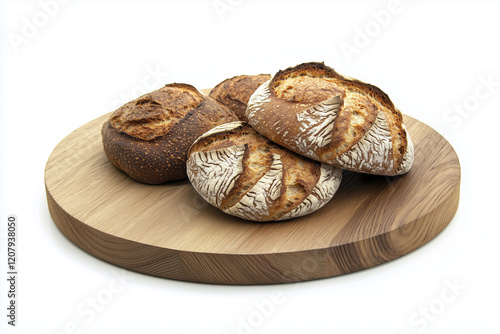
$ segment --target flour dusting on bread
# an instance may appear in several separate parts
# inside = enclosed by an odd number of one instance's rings
[[[333,96],[323,101],[318,104],[303,111],[297,114],[297,120],[300,124],[299,131],[299,136],[296,137],[297,145],[304,151],[310,150],[312,154],[319,149],[330,143],[332,138],[333,125],[338,112],[340,108],[340,96]]]
[[[392,158],[392,143],[387,122],[383,113],[378,112],[375,122],[372,126],[359,142],[350,149],[341,155],[334,159],[334,163],[343,168],[351,170],[369,171],[376,174],[383,174],[386,169],[392,170],[394,162]]]
[[[224,210],[226,213],[231,214],[250,220],[260,220],[264,217],[269,216],[269,210],[273,203],[281,194],[281,184],[283,168],[279,154],[272,154],[273,161],[270,168],[248,192],[234,205]]]
[[[225,212],[251,221],[267,221],[288,219],[305,215],[318,210],[332,198],[338,188],[342,174],[340,169],[308,159],[277,145],[256,132],[253,128],[243,122],[235,122],[217,127],[201,136],[190,148],[187,169],[188,176],[193,186],[200,195],[213,205]]]
[[[248,122],[260,133],[271,140],[297,153],[324,163],[358,172],[385,175],[398,175],[409,171],[413,161],[413,149],[409,135],[403,124],[402,114],[393,104],[386,93],[374,86],[339,74],[322,63],[305,63],[276,73],[270,81],[263,84],[250,99],[247,109]]]
[[[245,150],[244,144],[235,146],[206,152],[195,152],[188,160],[187,167],[196,177],[191,178],[197,183],[194,186],[202,192],[207,201],[216,206],[220,206],[222,201],[229,193],[234,186],[237,179],[241,174],[243,170],[242,162]]]

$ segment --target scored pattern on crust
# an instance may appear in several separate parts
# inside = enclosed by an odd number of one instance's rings
[[[314,106],[307,109],[297,114],[297,120],[300,124],[299,131],[300,135],[296,137],[296,145],[304,152],[311,151],[311,154],[321,148],[329,144],[332,139],[332,134],[334,126],[334,122],[340,109],[340,96],[334,96],[327,99]]]
[[[199,142],[191,147],[187,167],[188,176],[195,190],[211,204],[229,214],[252,221],[267,221],[288,219],[311,213],[325,205],[335,193],[340,183],[342,174],[339,168],[313,161],[289,151],[273,143],[259,134],[249,124],[238,122],[215,127],[208,135],[203,135]],[[228,168],[232,170],[224,172]]]
[[[270,102],[271,97],[271,93],[269,88],[269,84],[271,80],[268,80],[259,87],[252,95],[249,100],[247,108],[246,115],[249,120],[252,119],[255,125],[258,121],[254,117],[255,113],[261,109],[264,105]]]
[[[342,177],[342,173],[341,169],[335,167],[327,164],[321,164],[320,177],[317,183],[311,192],[303,201],[300,205],[277,220],[283,220],[295,217],[303,216],[319,209],[333,197],[339,187]]]
[[[247,107],[248,122],[262,134],[282,146],[315,160],[358,172],[386,175],[404,174],[410,170],[413,162],[414,149],[404,126],[401,113],[393,104],[385,92],[374,86],[346,76],[342,76],[322,63],[305,63],[276,73],[270,81],[261,87],[250,100]],[[340,96],[341,102],[332,119],[321,110],[322,104],[333,96]],[[311,105],[322,101],[311,110]]]
[[[231,147],[215,150],[203,152],[201,151],[193,153],[189,158],[187,162],[187,168],[190,172],[190,180],[202,196],[206,200],[213,205],[219,207],[222,201],[229,193],[234,186],[236,181],[243,172],[243,161],[245,150],[245,145],[236,145]]]
[[[136,99],[129,102],[114,111],[109,120],[111,126],[117,130],[131,136],[145,141],[149,141],[164,136],[192,110],[199,108],[205,99],[201,93],[192,85],[175,83],[169,84],[159,89],[141,96]]]
[[[270,168],[256,183],[236,204],[224,210],[224,212],[251,220],[261,220],[269,215],[269,208],[273,201],[274,201],[281,196],[281,188],[283,173],[283,167],[280,155],[276,154],[272,154],[272,158],[273,160]]]
[[[343,168],[351,170],[370,171],[379,174],[392,174],[394,166],[392,151],[393,146],[391,138],[390,131],[387,121],[383,112],[379,112],[373,125],[357,144],[356,144],[349,150],[337,157],[333,159],[332,163]]]

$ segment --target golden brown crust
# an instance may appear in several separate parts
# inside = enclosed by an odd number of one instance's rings
[[[278,71],[272,79],[270,83],[271,92],[278,98],[291,102],[318,103],[334,95],[344,95],[344,91],[332,84],[333,80],[338,74],[321,63],[304,63],[297,66]]]
[[[127,103],[115,111],[111,116],[109,121],[111,126],[119,131],[127,134],[133,137],[144,140],[152,140],[168,133],[171,128],[190,111],[199,106],[203,100],[203,96],[197,89],[190,85],[175,83],[170,84]]]
[[[259,86],[271,78],[270,74],[260,74],[258,75],[241,75],[226,79],[214,87],[210,93],[209,96],[216,99],[225,105],[236,114],[239,119],[243,121],[247,121],[245,113],[249,98]]]
[[[375,120],[378,111],[371,101],[367,98],[362,96],[358,96],[355,98],[351,98],[349,103],[345,103],[345,100],[338,113],[333,128],[333,133],[330,145],[321,150],[320,154],[324,154],[328,151],[333,151],[335,156],[339,156],[358,143],[371,127]],[[363,121],[355,122],[352,121],[357,117],[361,117]]]
[[[390,162],[384,163],[386,169],[383,173],[388,175],[395,174],[402,163],[408,144],[407,134],[403,127],[402,116],[399,110],[395,108],[388,95],[375,86],[343,76],[322,63],[306,63],[277,72],[268,85],[267,95],[250,102],[247,112],[250,124],[267,137],[281,145],[312,158],[323,162],[332,163],[359,143],[373,126],[379,113],[384,114],[379,123],[385,125],[385,121],[391,138],[392,148],[388,155]],[[317,147],[309,147],[291,144],[290,136],[304,136],[301,122],[296,119],[309,108],[316,108],[320,103],[336,96],[340,97],[340,104],[335,114],[331,135],[328,139],[328,144],[322,144]],[[355,168],[359,171],[370,173],[375,171],[370,169],[369,164],[364,164]],[[262,104],[254,108],[252,103]],[[283,134],[288,130],[288,138]],[[312,152],[304,152],[307,148]]]
[[[108,158],[113,165],[137,181],[150,184],[160,184],[172,180],[179,180],[187,177],[186,170],[187,153],[191,145],[201,134],[218,125],[237,120],[236,116],[226,107],[214,99],[204,96],[191,86],[184,84],[170,84],[163,88],[148,94],[128,103],[126,112],[115,113],[104,124],[101,130],[104,150]],[[149,114],[160,115],[171,115],[172,120],[166,130],[152,122],[156,117],[149,117]],[[150,101],[151,99],[160,103],[161,107],[153,107],[154,111],[148,111],[140,101]],[[118,113],[120,119],[125,119],[118,128],[112,126]],[[126,130],[135,129],[131,135],[123,130],[124,124],[128,124]],[[173,102],[168,99],[180,97]],[[150,126],[141,124],[141,120]],[[134,108],[139,109],[135,113]],[[186,103],[185,107],[181,103]],[[134,119],[133,115],[138,115]],[[123,107],[119,109],[123,111]]]
[[[222,197],[217,206],[224,211],[247,219],[263,221],[280,219],[303,204],[304,200],[316,190],[322,174],[322,170],[326,165],[306,158],[277,145],[268,139],[262,136],[246,123],[242,122],[237,122],[236,126],[213,133],[204,135],[193,144],[189,151],[189,157],[192,167],[188,162],[188,174],[195,188],[199,191],[208,188],[200,185],[213,182],[211,187],[220,193],[226,193]],[[241,166],[237,172],[232,186],[227,185],[226,190],[218,178],[228,178],[227,174],[217,176],[217,172],[223,167],[222,163],[218,164],[217,159],[226,156],[227,149],[233,152],[240,150]],[[279,191],[277,196],[261,194],[268,191],[258,186],[273,167],[278,158],[280,162],[280,169],[279,176],[272,178],[272,182],[279,182]],[[323,175],[329,187],[335,187],[329,197],[333,195],[340,182],[341,175],[340,170],[328,166],[326,173],[331,173],[327,178]],[[248,195],[260,198],[269,197],[274,199],[266,204],[266,209],[259,213],[259,205],[248,205]],[[201,174],[213,176],[214,180],[200,180]],[[207,169],[213,170],[200,170],[201,163]],[[240,216],[241,210],[242,206],[244,211]],[[228,166],[235,166],[232,162]],[[235,209],[240,204],[239,210]],[[200,193],[205,197],[206,193]],[[334,174],[337,179],[333,180]]]

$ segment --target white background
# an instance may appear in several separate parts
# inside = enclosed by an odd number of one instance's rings
[[[499,3],[480,1],[403,2],[375,1],[279,1],[222,0],[171,2],[167,1],[0,1],[0,29],[1,243],[0,333],[346,333],[500,333],[498,260],[500,227],[498,216],[498,146],[500,90]],[[190,283],[151,277],[121,269],[90,256],[69,242],[56,228],[47,210],[43,176],[45,164],[53,148],[71,131],[139,95],[171,82],[187,82],[201,89],[211,87],[226,78],[241,74],[271,73],[307,61],[323,61],[340,72],[381,87],[404,113],[412,116],[439,130],[457,150],[462,170],[460,207],[450,225],[434,240],[407,256],[371,269],[339,277],[292,284],[260,286],[228,286]],[[18,316],[16,328],[7,325],[7,307],[5,225],[9,214],[16,214],[19,222],[18,267]]]

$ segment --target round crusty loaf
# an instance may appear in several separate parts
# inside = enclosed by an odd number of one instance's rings
[[[293,151],[315,160],[353,171],[381,175],[395,175],[409,172],[413,162],[413,145],[403,123],[403,116],[383,91],[372,85],[353,79],[342,76],[322,63],[306,63],[279,72],[270,80],[259,87],[251,97],[246,111],[249,124],[262,134],[273,141]]]
[[[261,74],[257,75],[241,75],[230,78],[223,81],[213,88],[210,93],[209,96],[216,99],[225,105],[234,112],[239,119],[243,121],[247,121],[245,111],[250,97],[259,86],[271,78],[270,74]]]
[[[259,134],[246,123],[241,121],[226,124],[216,127],[199,138],[190,149],[187,164],[188,177],[196,190],[205,200],[227,213],[245,219],[255,221],[268,221],[288,219],[305,215],[316,211],[328,202],[334,195],[341,181],[341,169],[306,158],[277,145]]]
[[[173,180],[183,179],[187,177],[186,170],[187,153],[191,145],[201,134],[218,125],[237,120],[236,116],[226,107],[217,101],[200,93],[197,89],[190,85],[176,83],[167,85],[157,90],[142,96],[124,105],[115,111],[104,124],[101,131],[104,150],[108,158],[114,166],[139,182],[151,184],[158,184]]]

